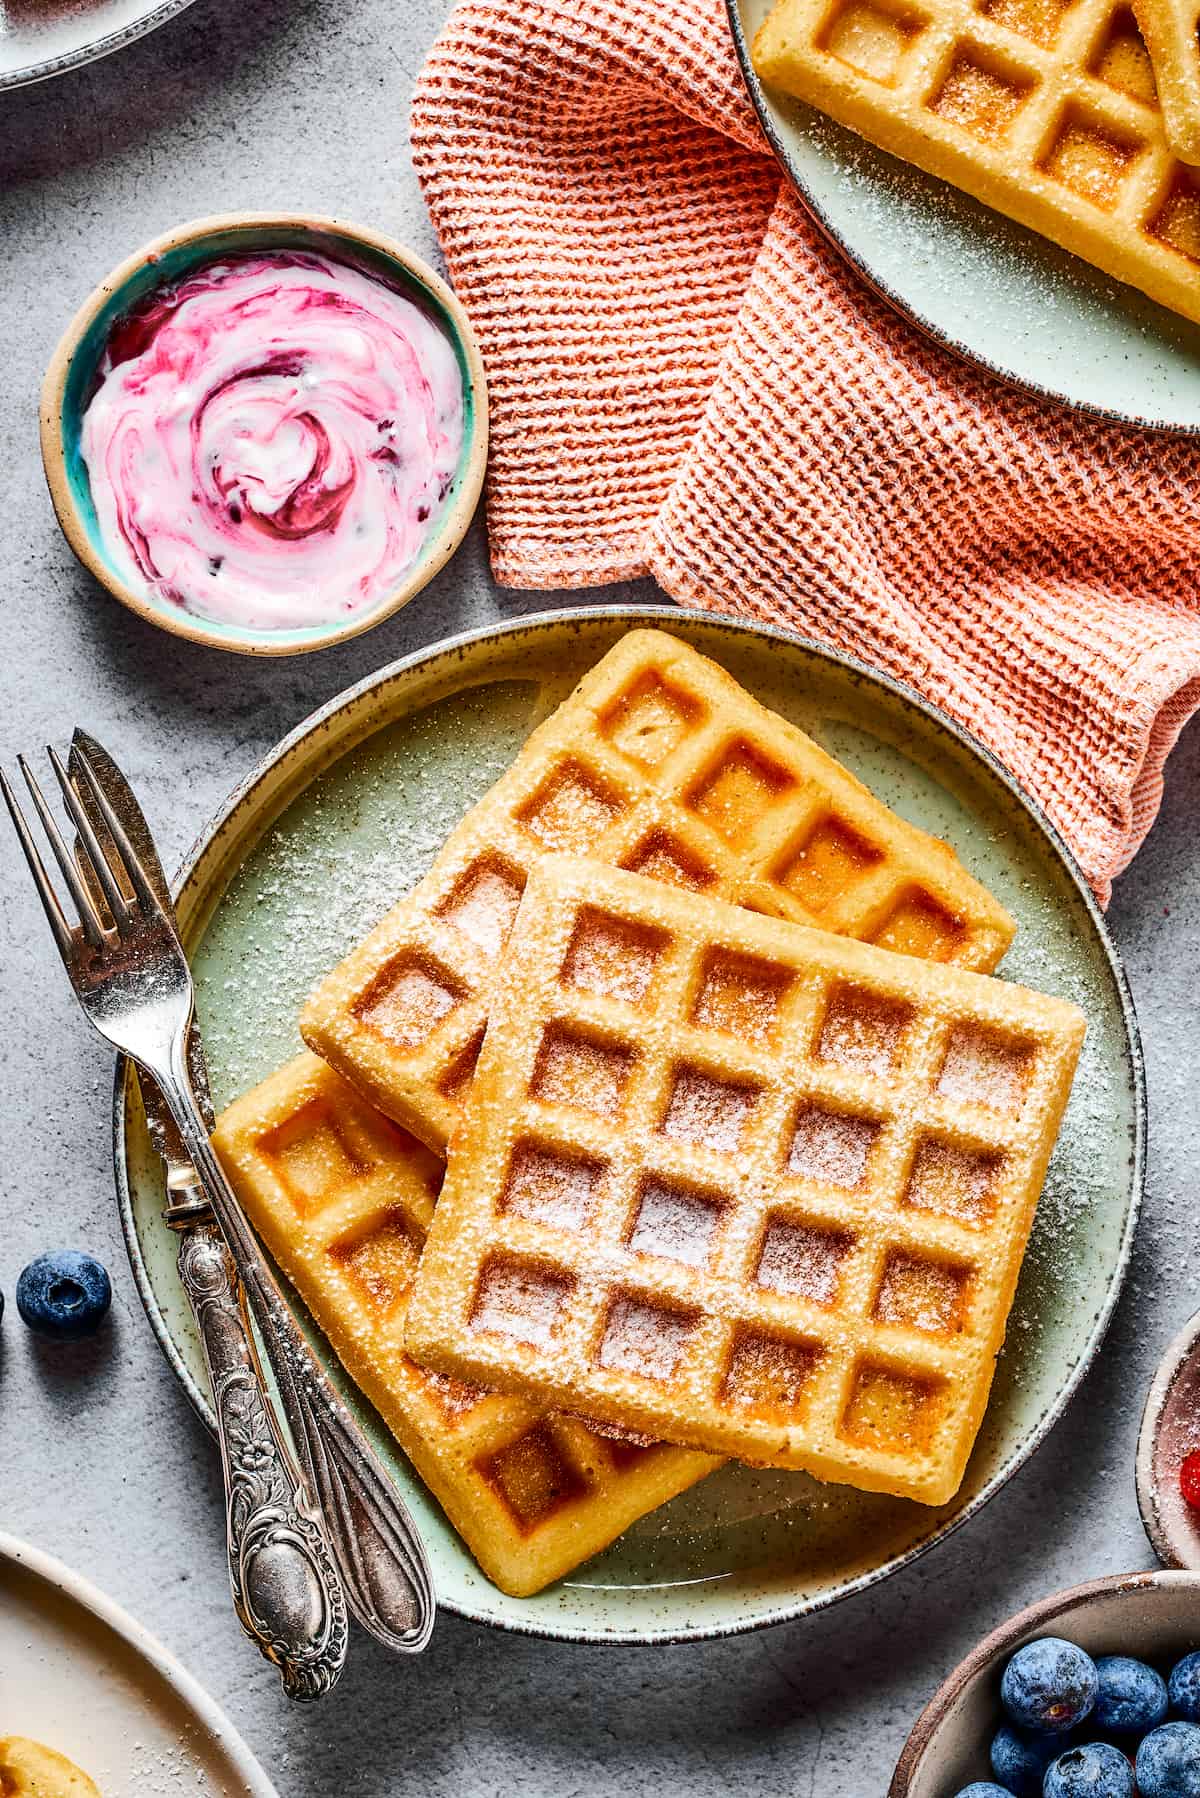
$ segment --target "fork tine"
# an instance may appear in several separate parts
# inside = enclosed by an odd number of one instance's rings
[[[139,855],[104,791],[87,754],[77,740],[72,747],[73,761],[85,778],[97,808],[122,860],[125,872],[136,895],[145,910],[153,912],[161,909],[158,898],[147,876]]]
[[[0,768],[0,786],[50,927],[64,961],[68,961],[71,951],[71,931],[8,779]]]
[[[51,746],[47,752],[63,795],[64,801],[118,931],[126,927],[131,919],[131,907],[115,878],[104,850],[58,754]]]
[[[49,843],[80,917],[85,936],[94,948],[102,943],[104,924],[91,895],[80,876],[37,781],[24,756],[18,756],[18,763]]]

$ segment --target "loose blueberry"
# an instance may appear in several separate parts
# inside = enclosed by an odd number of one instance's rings
[[[1117,1748],[1105,1743],[1091,1743],[1070,1748],[1051,1764],[1045,1776],[1044,1798],[1134,1798],[1134,1773],[1130,1762]]]
[[[93,1333],[105,1317],[111,1302],[111,1286],[107,1272],[99,1261],[78,1251],[64,1250],[40,1255],[21,1272],[16,1289],[17,1310],[28,1327],[39,1334],[60,1339],[76,1339]]]
[[[1004,1723],[993,1739],[990,1751],[990,1765],[997,1781],[1015,1798],[1043,1798],[1043,1782],[1046,1771],[1051,1762],[1063,1752],[1062,1736],[1031,1734]]]
[[[1095,1663],[1081,1648],[1063,1639],[1050,1637],[1032,1642],[1016,1652],[1005,1667],[1001,1685],[1001,1700],[1008,1717],[1021,1727],[1040,1733],[1063,1734],[1089,1715],[1095,1703],[1098,1683]]]
[[[1096,1659],[1098,1681],[1097,1698],[1090,1725],[1099,1733],[1143,1734],[1157,1727],[1166,1718],[1168,1703],[1167,1686],[1159,1673],[1145,1663],[1129,1656],[1111,1655]]]
[[[1168,1687],[1171,1708],[1177,1716],[1189,1722],[1200,1723],[1200,1653],[1191,1653],[1176,1663],[1169,1676]]]
[[[954,1798],[1012,1798],[1011,1793],[1005,1788],[988,1781],[977,1781],[955,1793]]]
[[[1140,1798],[1200,1798],[1200,1727],[1188,1722],[1170,1722],[1158,1728],[1145,1737],[1138,1748],[1136,1759],[1136,1777]]]

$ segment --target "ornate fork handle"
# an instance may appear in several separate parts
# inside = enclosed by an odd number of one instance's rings
[[[229,1575],[235,1609],[244,1630],[279,1669],[286,1694],[295,1701],[310,1702],[324,1695],[339,1679],[348,1649],[348,1618],[340,1577],[320,1530],[300,1507],[301,1480],[289,1453],[279,1443],[263,1395],[260,1372],[238,1295],[234,1266],[220,1234],[211,1222],[197,1221],[209,1208],[202,1192],[191,1188],[173,1193],[167,1221],[181,1232],[177,1265],[199,1329],[212,1386],[225,1483]]]
[[[303,1512],[322,1525],[342,1578],[346,1605],[368,1631],[390,1648],[411,1653],[425,1648],[436,1613],[431,1576],[419,1535],[364,1436],[296,1326],[225,1176],[211,1143],[189,1063],[198,1050],[192,978],[149,829],[125,780],[100,750],[102,776],[92,766],[84,739],[76,739],[71,750],[80,790],[53,749],[49,758],[79,844],[73,856],[27,763],[21,764],[33,803],[79,921],[70,923],[10,784],[0,768],[0,788],[72,987],[92,1027],[154,1082],[179,1139],[167,1157],[201,1189],[215,1216],[267,1348],[303,1475]],[[224,1366],[213,1368],[230,1445],[247,1394],[242,1380],[226,1381]],[[243,1574],[247,1536],[243,1535],[237,1578],[250,1613],[256,1596]],[[104,786],[104,775],[130,828],[123,823]]]
[[[173,1048],[171,1070],[153,1069],[203,1191],[211,1204],[267,1350],[306,1486],[319,1511],[343,1580],[347,1605],[364,1628],[391,1649],[413,1653],[426,1647],[434,1623],[435,1601],[431,1577],[420,1536],[330,1379],[301,1334],[233,1194],[201,1121],[190,1085],[185,1042],[178,1039]]]

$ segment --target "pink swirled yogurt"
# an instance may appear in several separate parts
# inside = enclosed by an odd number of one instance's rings
[[[319,625],[372,610],[398,587],[436,528],[458,465],[464,434],[464,388],[458,360],[447,333],[414,302],[365,273],[315,253],[281,251],[215,261],[164,287],[113,327],[82,422],[81,447],[105,549],[132,591],[214,621],[267,631]]]

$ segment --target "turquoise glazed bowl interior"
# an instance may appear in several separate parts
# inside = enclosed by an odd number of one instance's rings
[[[158,289],[182,280],[199,266],[231,256],[284,249],[315,252],[374,277],[413,300],[441,326],[453,346],[463,382],[465,431],[458,465],[442,516],[405,580],[406,598],[416,591],[457,546],[474,507],[482,475],[481,437],[486,447],[487,411],[477,350],[467,340],[465,322],[438,281],[436,289],[414,268],[370,235],[329,222],[262,219],[243,222],[214,220],[208,229],[203,224],[163,250],[154,248],[103,284],[104,300],[81,327],[67,363],[56,424],[60,437],[67,498],[91,553],[114,590],[124,590],[123,577],[116,571],[102,536],[81,447],[82,419],[96,384],[97,370],[114,323]],[[396,608],[389,597],[371,612],[342,621],[281,630],[258,630],[186,614],[187,635],[219,646],[270,653],[305,650],[366,629]],[[139,608],[177,630],[181,614],[159,601],[139,595]]]

